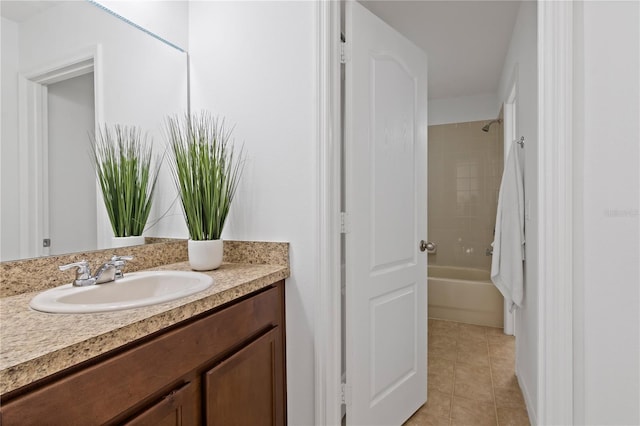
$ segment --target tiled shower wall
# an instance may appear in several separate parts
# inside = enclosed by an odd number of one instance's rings
[[[429,254],[429,265],[471,267],[489,270],[491,266],[491,257],[485,254],[493,239],[499,187],[503,170],[503,131],[502,124],[494,123],[488,132],[482,132],[482,128],[488,121],[470,122],[429,126],[428,157],[428,230],[429,240],[437,245],[437,254]]]

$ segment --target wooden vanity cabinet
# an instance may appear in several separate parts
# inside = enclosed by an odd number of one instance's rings
[[[168,394],[156,403],[131,419],[124,424],[128,426],[142,426],[146,425],[163,426],[167,426],[192,425],[197,426],[202,424],[200,389],[197,382],[189,382]]]
[[[269,287],[181,323],[168,330],[130,344],[117,351],[100,356],[82,366],[71,368],[55,376],[2,396],[0,423],[5,426],[18,425],[124,424],[131,425],[286,425],[284,280]]]
[[[207,425],[225,426],[230,425],[275,425],[284,423],[284,405],[276,403],[283,392],[283,378],[281,374],[273,374],[278,370],[277,366],[280,361],[277,349],[282,344],[278,332],[274,329],[254,341],[215,367],[205,373],[203,380],[205,399],[205,416]]]

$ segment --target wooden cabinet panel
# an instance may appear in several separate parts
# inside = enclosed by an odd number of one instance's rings
[[[208,426],[239,426],[250,425],[259,426],[284,425],[282,401],[282,386],[281,353],[278,348],[280,329],[273,329],[236,353],[206,373],[204,377],[205,413]]]
[[[199,426],[201,423],[201,403],[199,382],[195,381],[186,384],[164,397],[158,402],[134,418],[124,424],[128,426]]]
[[[202,393],[199,376],[218,362],[240,348],[250,346],[267,335],[272,336],[273,350],[280,354],[275,357],[263,351],[269,363],[279,362],[277,391],[282,394],[282,407],[277,408],[277,418],[284,418],[284,335],[284,282],[280,281],[273,286],[240,301],[194,319],[140,343],[131,345],[129,349],[113,355],[102,355],[93,364],[81,369],[72,369],[55,381],[42,385],[34,384],[27,390],[3,397],[0,413],[0,423],[5,426],[18,425],[60,425],[79,424],[86,425],[120,423],[147,409],[133,424],[181,424],[199,424],[203,411],[201,399],[198,395],[197,422],[187,421],[194,406],[189,401],[192,392]],[[172,390],[188,382],[193,384],[173,393]]]

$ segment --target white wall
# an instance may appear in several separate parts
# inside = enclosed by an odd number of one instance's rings
[[[187,67],[185,54],[155,39],[88,2],[70,1],[48,9],[19,25],[19,54],[17,70],[24,74],[31,74],[51,65],[59,64],[90,48],[101,47],[100,62],[96,64],[97,85],[96,110],[98,121],[111,124],[137,125],[148,131],[153,140],[159,154],[163,154],[166,146],[162,130],[164,118],[169,114],[183,114],[187,109]],[[153,228],[145,235],[169,237],[186,237],[186,229],[178,203],[174,204],[175,196],[174,185],[165,166],[159,185],[159,189],[149,221],[151,224],[173,204],[173,209]],[[2,149],[10,153],[17,150],[17,138],[6,137],[3,130]],[[110,226],[102,224],[103,233],[98,237],[98,244],[104,246],[112,235]],[[17,229],[15,218],[3,216],[3,229],[13,226]],[[4,78],[17,79],[14,71],[13,76],[5,75],[3,67],[3,113],[5,109]],[[17,111],[15,98],[7,109]],[[5,204],[3,191],[2,209],[3,213],[10,203]],[[3,37],[3,63],[5,58],[4,41]],[[16,241],[10,241],[11,246],[16,246]],[[3,19],[3,36],[6,31]],[[101,204],[98,211],[105,211]]]
[[[184,50],[188,50],[188,14],[189,2],[184,0],[162,0],[164,1],[152,0],[125,1],[119,0],[99,0],[96,2],[103,5],[112,11],[153,33],[176,45]]]
[[[475,121],[497,119],[499,112],[498,101],[495,93],[452,98],[434,99],[429,100],[429,111],[428,124],[433,125],[468,122]]]
[[[623,425],[640,424],[640,213],[640,151],[638,141],[640,130],[640,3],[634,2],[588,1],[576,4],[574,64],[576,74],[575,91],[575,182],[577,193],[574,204],[578,219],[573,227],[577,235],[575,258],[575,354],[576,359],[574,418],[575,424],[604,425]]]
[[[190,6],[190,40],[192,104],[193,111],[205,109],[222,116],[236,125],[235,137],[238,142],[244,142],[248,160],[223,238],[255,240],[288,241],[290,245],[291,278],[286,282],[287,332],[288,423],[292,425],[311,425],[314,420],[314,370],[313,333],[314,291],[317,281],[316,264],[317,202],[316,129],[315,124],[317,95],[316,68],[317,55],[316,6],[313,2],[193,2]]]
[[[537,153],[538,139],[537,128],[538,124],[537,109],[537,7],[535,1],[523,1],[520,7],[499,85],[498,100],[501,104],[506,101],[515,76],[518,88],[517,101],[517,135],[525,137],[524,160],[525,190],[525,204],[529,213],[525,223],[526,240],[525,285],[523,307],[516,312],[516,373],[526,401],[532,422],[536,422],[538,406],[537,396],[538,362],[538,293],[537,260],[538,243],[537,239],[538,229],[538,219],[535,213],[538,207],[537,192]]]
[[[18,41],[18,25],[12,21],[2,18],[0,24],[1,36],[1,81],[0,91],[2,95],[0,110],[1,110],[0,177],[0,260],[18,258],[20,253],[18,243],[19,237],[19,229],[16,225],[19,220],[19,200],[16,185],[19,176],[18,163],[18,128],[17,99]]]

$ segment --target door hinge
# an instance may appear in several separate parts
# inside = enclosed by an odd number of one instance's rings
[[[341,383],[340,394],[341,399],[340,403],[347,406],[351,405],[351,388],[349,385],[348,387],[346,383]]]
[[[340,44],[340,62],[341,64],[345,64],[347,62],[346,43],[347,42],[341,41]]]
[[[346,212],[341,212],[340,215],[340,233],[342,234],[346,234],[350,231],[349,214]]]

